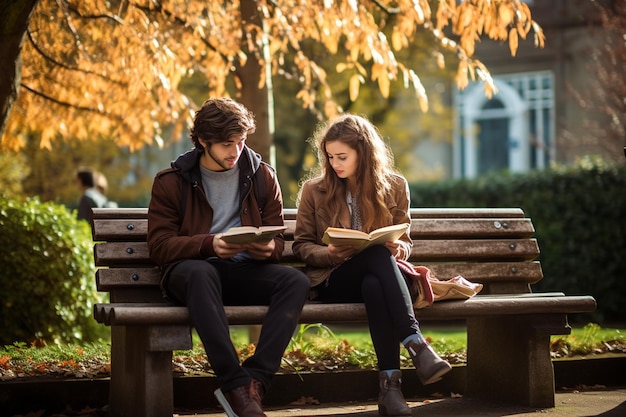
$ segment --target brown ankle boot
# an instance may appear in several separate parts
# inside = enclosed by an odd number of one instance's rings
[[[411,411],[406,402],[401,391],[401,371],[392,371],[391,376],[388,376],[387,372],[381,371],[379,374],[379,388],[378,405],[379,415],[384,416],[404,416],[411,415]]]
[[[446,361],[439,357],[428,343],[423,343],[421,344],[411,341],[406,346],[415,367],[418,376],[423,385],[431,384],[440,380],[442,376],[451,370],[451,365]]]
[[[235,388],[227,392],[223,392],[218,388],[214,393],[221,406],[228,417],[267,417],[263,411],[261,405],[261,398],[254,383],[252,381],[249,385],[241,386]]]

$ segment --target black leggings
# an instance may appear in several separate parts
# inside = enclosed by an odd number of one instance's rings
[[[328,281],[317,286],[320,300],[327,303],[340,302],[364,302],[368,318],[369,329],[378,360],[379,370],[400,369],[400,342],[412,334],[420,334],[419,325],[414,314],[411,296],[407,284],[407,278],[402,274],[389,250],[385,246],[377,245],[366,249],[340,265],[331,274]]]

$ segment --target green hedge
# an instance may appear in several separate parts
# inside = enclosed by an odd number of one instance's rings
[[[48,343],[55,342],[92,341],[106,335],[105,328],[95,322],[92,315],[93,303],[99,301],[95,286],[92,240],[89,223],[76,219],[76,214],[61,205],[41,202],[36,198],[23,201],[0,197],[0,267],[0,345],[41,340]]]
[[[533,287],[533,291],[561,291],[571,295],[593,295],[598,303],[598,311],[588,318],[602,322],[624,322],[626,318],[626,309],[621,307],[626,299],[626,164],[608,165],[600,161],[584,160],[576,166],[557,168],[525,174],[511,174],[501,173],[472,180],[451,181],[433,184],[411,184],[412,207],[519,207],[533,220],[540,249],[544,278]]]

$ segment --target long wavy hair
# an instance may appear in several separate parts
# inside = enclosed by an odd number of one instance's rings
[[[382,138],[378,128],[364,117],[352,114],[343,114],[323,125],[319,126],[311,140],[316,148],[320,164],[319,171],[320,180],[327,191],[324,198],[324,202],[332,215],[333,224],[338,224],[339,208],[346,200],[347,180],[338,177],[331,166],[326,150],[326,143],[336,141],[346,144],[357,152],[357,166],[356,175],[358,190],[357,198],[361,212],[363,230],[369,232],[377,228],[391,224],[393,218],[385,202],[385,196],[390,192],[392,177],[396,172],[392,151]]]

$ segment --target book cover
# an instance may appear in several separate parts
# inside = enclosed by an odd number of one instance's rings
[[[393,225],[380,228],[368,233],[352,229],[328,227],[325,232],[322,241],[327,244],[342,245],[351,245],[357,247],[360,251],[372,245],[383,244],[388,241],[395,241],[408,231],[410,224],[406,223]]]
[[[240,227],[235,227],[231,228],[222,234],[221,239],[229,243],[238,244],[257,243],[267,243],[278,235],[286,230],[287,226],[263,226],[259,227],[247,226],[242,226]]]

